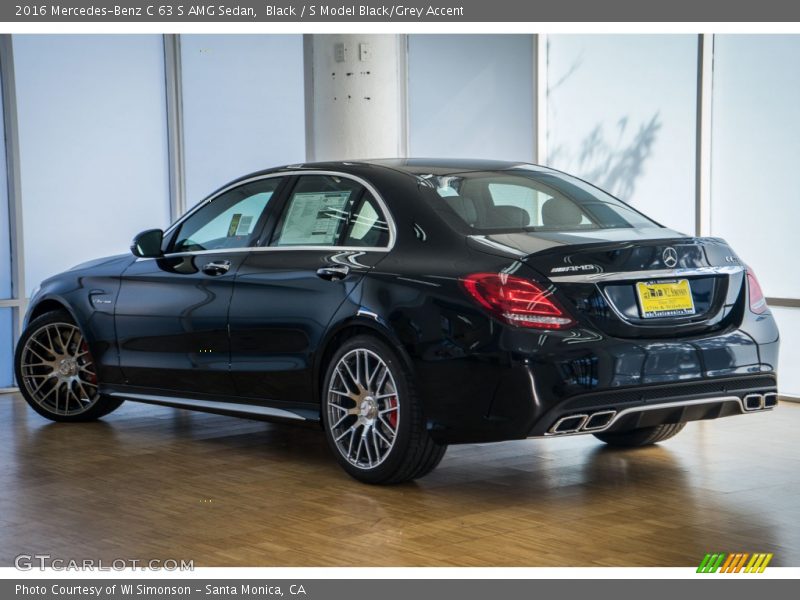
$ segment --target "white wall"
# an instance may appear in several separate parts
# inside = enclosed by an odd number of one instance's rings
[[[627,201],[664,225],[688,234],[694,234],[697,35],[553,35],[548,37],[547,155],[545,163],[583,177]]]
[[[305,161],[305,120],[303,78],[303,44],[301,35],[182,35],[181,42],[187,205],[191,206],[232,179],[257,170]]]
[[[311,104],[313,159],[318,160],[330,160],[395,157],[402,155],[404,143],[403,127],[404,117],[403,76],[405,63],[401,35],[315,35],[311,37],[312,55],[313,98]],[[336,44],[343,44],[345,60],[337,61],[335,52]],[[361,44],[366,44],[367,56],[361,57]]]
[[[86,35],[15,35],[13,39],[19,125],[26,289],[28,295],[44,278],[87,260],[111,254],[127,252],[133,236],[141,229],[166,226],[169,216],[164,67],[162,37],[155,35],[108,36]]]
[[[408,57],[409,155],[420,157],[488,158],[530,162],[534,160],[535,118],[533,94],[533,68],[534,60],[533,35],[411,35],[408,40]]]

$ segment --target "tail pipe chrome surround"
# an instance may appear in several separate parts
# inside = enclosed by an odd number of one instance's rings
[[[617,412],[614,410],[607,410],[589,414],[579,414],[566,416],[561,418],[552,426],[548,432],[549,435],[563,434],[598,431],[602,430],[609,426]]]
[[[609,428],[622,417],[628,414],[666,408],[725,402],[733,402],[737,403],[742,413],[746,413],[773,409],[778,403],[778,394],[774,392],[748,394],[743,397],[731,396],[691,400],[642,406],[625,409],[620,411],[610,410],[605,410],[592,413],[579,413],[565,416],[558,419],[544,435],[548,436],[563,435],[573,435],[585,433],[595,433],[603,431]]]
[[[775,392],[770,392],[763,394],[759,394],[755,393],[744,396],[743,401],[743,406],[746,411],[751,412],[762,410],[768,410],[774,408],[778,403],[778,394]]]

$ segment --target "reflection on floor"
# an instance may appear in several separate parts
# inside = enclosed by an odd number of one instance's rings
[[[773,552],[773,565],[800,566],[800,404],[783,403],[775,412],[690,424],[680,435],[658,447],[629,451],[611,451],[591,437],[451,447],[438,470],[419,482],[391,488],[368,487],[351,480],[334,462],[319,431],[128,403],[101,423],[55,425],[38,416],[17,396],[0,396],[0,566],[10,566],[17,554],[47,553],[64,559],[193,559],[196,566],[319,566],[338,565],[689,566],[698,564],[707,551]]]

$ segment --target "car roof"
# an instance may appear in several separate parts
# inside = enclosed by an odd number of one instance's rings
[[[341,161],[308,162],[289,165],[267,170],[263,172],[310,170],[335,170],[347,172],[370,166],[382,167],[416,176],[429,174],[440,175],[468,172],[501,171],[515,169],[524,169],[540,171],[554,171],[547,167],[516,161],[506,161],[482,159],[448,158],[387,158],[383,159],[362,159]]]
[[[229,187],[256,177],[285,172],[318,171],[335,171],[366,176],[369,169],[383,169],[403,173],[416,178],[429,175],[440,176],[469,172],[499,171],[521,169],[532,171],[553,173],[557,171],[548,167],[521,162],[480,159],[448,158],[386,158],[384,159],[361,159],[351,160],[295,163],[266,169],[248,174],[229,182],[214,192],[212,196]]]
[[[362,161],[368,163],[383,166],[415,175],[431,174],[440,175],[468,172],[500,171],[520,168],[538,170],[549,170],[548,168],[526,163],[519,161],[506,161],[482,159],[450,158],[394,158],[392,159],[379,159]]]

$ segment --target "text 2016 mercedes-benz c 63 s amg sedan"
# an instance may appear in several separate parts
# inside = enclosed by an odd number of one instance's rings
[[[673,437],[687,422],[769,410],[777,405],[776,369],[780,337],[754,273],[722,239],[690,237],[661,226],[621,201],[579,179],[545,167],[493,161],[402,159],[294,165],[247,175],[214,193],[166,230],[148,230],[135,237],[131,254],[96,260],[46,280],[32,299],[16,355],[16,376],[25,399],[38,413],[56,421],[83,421],[103,417],[127,400],[254,418],[320,423],[338,461],[349,474],[366,483],[395,483],[421,477],[436,467],[449,444],[590,434],[613,446],[644,446]]]

